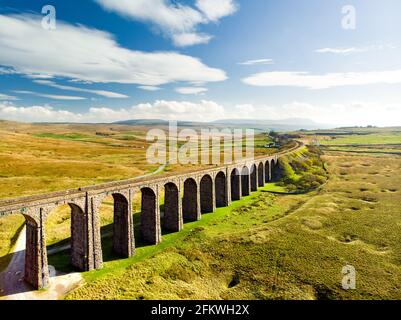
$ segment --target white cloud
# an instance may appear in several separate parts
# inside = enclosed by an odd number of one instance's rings
[[[250,60],[238,63],[240,65],[263,65],[272,64],[275,62],[271,59],[258,59],[254,60]]]
[[[75,113],[65,110],[55,110],[51,107],[47,106],[18,107],[10,104],[0,104],[0,119],[35,122],[85,122],[89,123],[98,122],[111,122],[132,119],[154,119],[177,120],[210,121],[223,118],[227,115],[224,107],[212,101],[203,100],[197,103],[185,101],[169,101],[159,100],[152,103],[142,103],[128,108],[114,109],[103,107],[93,107],[84,113]]]
[[[10,101],[14,101],[19,99],[17,97],[4,94],[1,94],[0,92],[0,102],[1,100],[5,101],[3,100]]]
[[[209,121],[223,117],[224,117],[225,113],[224,107],[215,102],[211,101],[203,100],[198,103],[183,101],[167,101],[161,100],[154,103],[139,104],[131,109],[135,118],[145,118],[151,119],[156,117],[161,119],[172,120],[186,120],[205,121]]]
[[[329,48],[329,47],[316,50],[315,52],[320,53],[327,53],[343,55],[350,55],[350,54],[366,52],[371,51],[376,51],[388,49],[394,49],[397,47],[391,44],[384,45],[380,44],[382,45],[374,45],[359,47],[351,47]]]
[[[135,20],[150,23],[160,32],[172,39],[175,45],[180,46],[186,46],[203,43],[207,43],[212,37],[198,32],[198,26],[202,24],[207,24],[211,22],[217,22],[222,18],[232,14],[237,10],[237,6],[233,0],[218,0],[220,1],[200,0],[196,0],[196,6],[199,10],[195,8],[177,1],[167,0],[94,0],[98,3],[105,9]]]
[[[9,68],[5,68],[0,66],[0,75],[5,74],[14,74],[16,73],[15,70]]]
[[[348,55],[353,53],[364,52],[368,51],[370,49],[364,48],[360,48],[352,47],[350,48],[324,48],[316,50],[317,53],[331,53],[335,54]]]
[[[186,95],[194,94],[196,95],[204,93],[208,91],[208,89],[207,88],[199,87],[180,87],[175,89],[175,91],[178,93]]]
[[[262,106],[257,109],[257,114],[263,114],[266,119],[279,119],[298,118],[311,119],[318,123],[324,123],[339,126],[352,126],[359,125],[364,126],[368,125],[389,126],[399,126],[401,117],[401,104],[397,105],[387,105],[358,101],[352,101],[348,103],[314,104],[295,101],[290,103],[278,106]]]
[[[36,77],[63,77],[84,81],[103,83],[122,83],[152,86],[157,86],[173,82],[208,82],[223,81],[227,78],[224,71],[206,66],[197,58],[172,52],[157,52],[151,53],[126,49],[118,45],[111,34],[94,29],[90,29],[81,25],[77,26],[58,21],[56,30],[46,31],[40,27],[40,17],[28,15],[0,15],[0,66],[5,66],[19,73]]]
[[[138,86],[139,89],[147,91],[157,91],[162,90],[162,88],[155,86]]]
[[[68,96],[60,95],[46,94],[29,91],[21,90],[14,90],[15,93],[22,94],[32,95],[34,96],[47,98],[57,100],[67,100],[71,101],[78,100],[84,100],[87,98],[75,96]]]
[[[213,101],[203,100],[199,102],[177,101],[168,101],[160,100],[153,103],[143,103],[126,108],[116,109],[105,107],[94,107],[83,113],[75,113],[65,110],[56,110],[49,106],[17,107],[10,102],[0,103],[0,119],[20,121],[39,122],[75,122],[94,123],[99,122],[104,123],[132,119],[153,119],[203,121],[211,121],[225,119],[254,119],[261,120],[265,119],[276,120],[294,118],[310,119],[320,123],[333,124],[337,126],[350,125],[360,125],[399,126],[401,117],[401,105],[394,104],[388,105],[355,101],[348,103],[340,103],[320,105],[296,101],[281,105],[260,105],[256,106],[251,104],[228,106],[223,106]]]
[[[101,90],[95,90],[80,88],[62,85],[60,85],[52,81],[44,80],[34,80],[35,83],[49,86],[55,88],[63,90],[79,92],[91,93],[109,98],[130,98],[126,95],[109,91]]]
[[[39,74],[25,74],[25,77],[31,79],[40,79],[38,80],[52,79],[55,77],[51,75]],[[16,72],[17,74],[19,73],[17,72]]]
[[[206,16],[209,20],[215,22],[226,16],[234,14],[238,9],[238,5],[234,1],[230,0],[197,0],[196,5]]]
[[[343,86],[353,86],[379,84],[401,84],[401,70],[392,70],[390,71],[354,72],[342,73],[330,73],[318,75],[312,74],[308,72],[285,72],[281,71],[275,72],[267,72],[257,73],[243,79],[243,82],[249,85],[269,87],[282,86],[301,87],[311,89],[324,89]]]
[[[0,118],[4,120],[24,121],[31,122],[79,122],[81,117],[78,115],[68,111],[62,110],[58,111],[54,110],[50,107],[44,106],[17,107],[13,105],[7,104],[0,104]]]
[[[209,42],[211,40],[212,36],[205,34],[196,33],[192,32],[194,33],[182,33],[173,35],[172,37],[175,45],[181,47],[189,46],[199,44],[205,44]]]

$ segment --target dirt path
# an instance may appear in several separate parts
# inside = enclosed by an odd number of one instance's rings
[[[14,254],[8,268],[2,273],[0,273],[0,299],[9,300],[56,300],[61,298],[70,291],[80,285],[83,281],[82,277],[80,273],[63,274],[57,273],[53,266],[49,266],[50,276],[50,285],[46,290],[40,291],[35,291],[28,285],[24,281],[25,250],[26,232],[24,227],[20,234],[13,252]]]

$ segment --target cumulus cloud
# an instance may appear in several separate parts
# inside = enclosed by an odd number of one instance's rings
[[[201,10],[206,16],[210,21],[217,22],[222,18],[234,14],[238,9],[238,5],[234,1],[230,0],[197,0],[196,3],[197,8]]]
[[[47,94],[39,93],[31,91],[21,90],[14,90],[15,93],[21,94],[34,95],[32,96],[42,97],[55,100],[67,100],[71,101],[76,100],[84,100],[87,98],[76,96],[69,96],[59,95]]]
[[[176,92],[181,94],[188,95],[192,94],[196,95],[204,93],[208,91],[208,89],[207,88],[199,87],[180,87],[175,89]]]
[[[174,43],[178,46],[182,47],[189,46],[197,44],[205,44],[209,42],[211,40],[212,36],[205,34],[196,33],[192,32],[193,33],[182,33],[176,34],[172,36]]]
[[[79,122],[81,117],[71,112],[63,110],[54,110],[53,108],[46,106],[39,106],[19,107],[9,104],[0,104],[0,118],[4,120],[26,121],[29,122]]]
[[[243,83],[254,86],[271,87],[278,86],[301,87],[311,89],[324,89],[336,87],[347,86],[369,85],[376,84],[397,84],[401,83],[401,70],[392,70],[390,71],[354,72],[342,73],[330,73],[318,75],[307,72],[285,72],[281,71],[275,72],[267,72],[257,73],[243,79]]]
[[[240,65],[244,65],[248,66],[253,65],[261,65],[272,64],[275,62],[271,59],[258,59],[254,60],[249,60],[237,63]]]
[[[130,50],[119,46],[111,34],[79,25],[72,25],[58,20],[57,30],[45,31],[41,28],[41,17],[21,14],[19,15],[0,15],[0,66],[11,72],[19,73],[38,78],[64,77],[85,82],[138,84],[148,86],[157,86],[174,82],[207,82],[224,81],[226,77],[225,72],[219,69],[208,67],[197,58],[173,52],[146,52]],[[124,1],[112,1],[119,4]],[[157,11],[153,8],[152,13]],[[138,1],[128,1],[134,3]]]
[[[56,110],[47,105],[43,106],[18,107],[9,102],[0,103],[0,119],[35,122],[73,122],[96,123],[107,123],[130,119],[154,119],[198,121],[202,122],[226,119],[254,119],[261,120],[265,119],[274,120],[297,118],[311,119],[319,123],[325,123],[338,126],[351,125],[366,125],[393,126],[398,125],[401,117],[401,105],[378,105],[372,102],[355,101],[348,103],[336,103],[320,105],[296,101],[281,105],[256,105],[248,104],[229,106],[223,106],[213,101],[202,100],[198,102],[157,100],[153,103],[142,103],[127,108],[113,109],[106,107],[92,107],[87,112],[77,113],[66,110]]]
[[[183,101],[167,101],[161,100],[152,104],[150,103],[140,104],[132,108],[131,111],[135,112],[135,118],[141,118],[150,119],[156,116],[162,119],[173,120],[184,120],[207,121],[218,119],[225,116],[225,110],[223,106],[213,101],[202,100],[198,103]]]
[[[0,104],[0,119],[36,122],[83,122],[87,123],[102,122],[111,122],[132,119],[154,119],[156,118],[170,120],[210,121],[223,118],[227,115],[224,107],[215,102],[203,100],[197,103],[185,101],[171,101],[159,100],[152,103],[141,103],[128,108],[114,109],[106,107],[92,107],[87,112],[81,113],[75,113],[65,110],[56,110],[49,106],[18,107],[10,104]]]
[[[101,90],[94,90],[75,87],[70,86],[60,85],[52,81],[46,80],[34,80],[34,82],[38,84],[45,85],[62,90],[72,91],[79,92],[90,93],[98,95],[109,98],[130,98],[126,95],[109,91]]]
[[[206,43],[213,37],[198,32],[199,25],[213,22],[217,22],[222,18],[232,14],[237,10],[237,6],[234,0],[197,0],[195,4],[197,8],[176,1],[168,0],[94,0],[98,3],[106,10],[114,12],[125,17],[144,22],[149,23],[159,31],[172,39],[175,45],[180,46],[187,46]]]

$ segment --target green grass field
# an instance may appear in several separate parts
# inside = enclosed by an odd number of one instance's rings
[[[401,144],[401,131],[400,133],[386,134],[374,134],[359,136],[351,136],[339,137],[334,139],[328,140],[323,140],[321,143],[324,145],[364,145],[375,144],[379,145],[388,144]]]

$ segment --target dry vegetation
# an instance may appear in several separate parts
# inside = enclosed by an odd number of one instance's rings
[[[68,189],[105,182],[133,178],[155,171],[159,166],[155,164],[149,164],[146,159],[146,151],[151,143],[146,142],[146,132],[152,128],[139,126],[113,125],[36,124],[26,124],[7,122],[0,122],[0,177],[1,181],[0,198],[8,198]],[[170,172],[177,172],[198,169],[201,165],[170,165],[164,170]],[[260,147],[267,142],[264,136],[258,136],[256,142],[256,155],[275,151],[262,148]],[[179,145],[183,144],[182,140]]]

